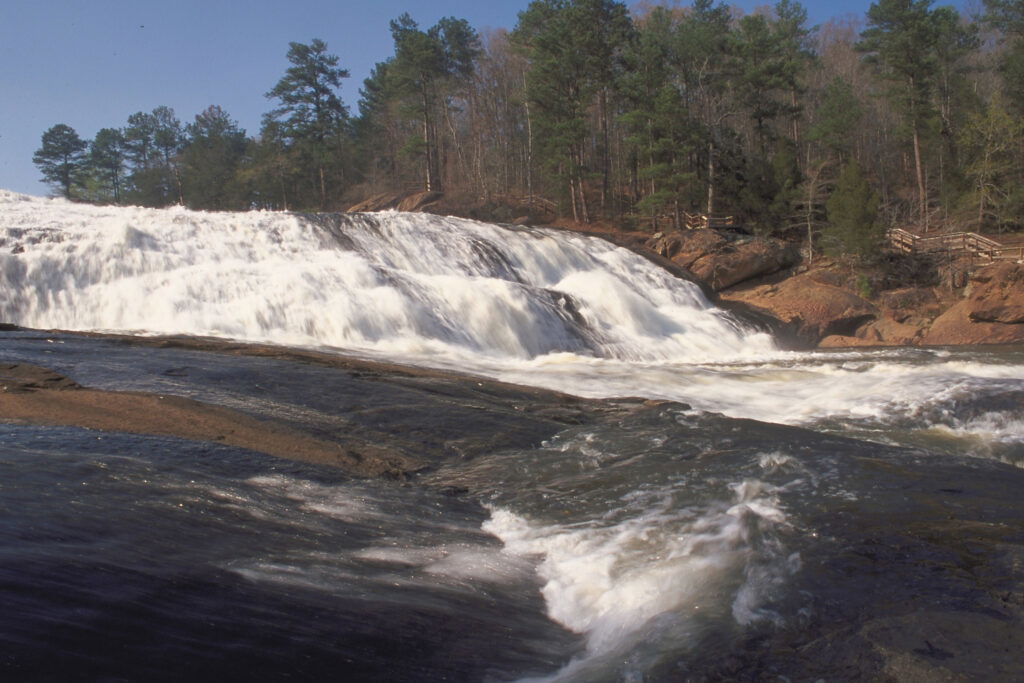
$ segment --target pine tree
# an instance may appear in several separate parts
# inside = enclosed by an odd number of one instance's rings
[[[970,116],[959,137],[967,161],[965,172],[974,187],[969,197],[972,204],[977,207],[977,222],[980,229],[993,224],[1000,228],[1024,224],[1024,208],[1021,204],[1022,193],[1016,180],[1022,170],[1022,162],[1015,154],[1017,141],[1024,135],[1024,123],[1009,111],[1004,97],[997,94],[983,112],[976,113]]]
[[[272,131],[286,142],[290,150],[300,161],[300,166],[310,169],[321,209],[327,208],[329,196],[339,193],[344,182],[345,154],[348,143],[348,111],[336,91],[341,87],[342,79],[349,77],[349,72],[339,67],[339,58],[327,52],[327,43],[314,38],[309,45],[295,42],[290,42],[287,58],[292,65],[274,87],[265,94],[267,98],[280,100],[280,106],[265,117],[265,134],[270,123],[277,125]]]
[[[879,199],[864,176],[856,160],[851,160],[845,167],[840,175],[835,189],[826,204],[828,219],[828,226],[824,232],[826,250],[838,255],[851,255],[858,258],[864,258],[877,249],[885,233],[878,218]]]
[[[1016,108],[1018,114],[1024,114],[1024,2],[1020,0],[984,0],[985,9],[984,22],[1001,32],[1002,53],[1001,51],[999,69],[1003,77],[1004,87],[1008,99]]]
[[[45,181],[59,187],[62,195],[66,198],[71,198],[74,186],[78,183],[86,162],[85,151],[89,144],[80,138],[74,129],[65,124],[57,124],[43,133],[41,147],[33,154],[33,161],[42,173]]]
[[[878,68],[879,72],[893,84],[890,95],[901,111],[911,137],[917,193],[917,210],[920,217],[926,220],[928,211],[928,196],[922,147],[922,138],[929,126],[929,121],[935,114],[931,98],[936,78],[936,49],[939,33],[930,8],[932,0],[877,0],[868,10],[868,28],[864,30],[857,48],[867,54],[866,61]]]
[[[587,145],[590,107],[596,107],[598,114],[599,173],[602,179],[602,195],[606,193],[610,168],[607,160],[610,86],[617,79],[617,68],[624,48],[631,38],[632,27],[625,4],[608,0],[534,0],[521,15],[512,37],[530,61],[526,92],[536,112],[538,151],[548,170],[560,185],[567,186],[574,219],[589,223],[590,214],[585,183],[590,171]]]
[[[479,36],[466,21],[452,17],[442,18],[437,24],[423,32],[407,12],[390,23],[396,54],[388,65],[386,74],[391,96],[407,98],[409,110],[414,112],[420,122],[420,134],[406,143],[406,151],[418,151],[423,161],[423,184],[426,191],[441,191],[443,187],[442,173],[443,157],[441,130],[445,127],[453,128],[452,108],[461,83],[466,83],[472,75],[481,50]],[[452,135],[456,154],[460,154],[459,141]]]
[[[184,171],[183,184],[186,204],[192,209],[238,210],[248,208],[249,203],[239,182],[239,170],[247,148],[245,132],[221,107],[214,105],[201,112],[187,128],[188,141],[182,153]]]
[[[90,145],[88,163],[90,171],[97,185],[98,195],[92,199],[107,202],[120,203],[122,198],[122,188],[125,164],[124,136],[119,129],[109,128],[104,128],[99,130]]]
[[[693,194],[695,176],[690,161],[694,148],[694,126],[682,94],[673,80],[673,72],[678,63],[677,23],[671,11],[662,6],[656,6],[645,16],[635,38],[628,46],[625,54],[627,70],[622,80],[622,88],[628,109],[621,117],[629,133],[627,140],[635,149],[638,187],[633,191],[638,197],[636,208],[652,217],[652,227],[657,228],[657,217],[668,212],[672,217],[672,227],[679,230],[683,224],[683,212],[692,209],[697,198]]]

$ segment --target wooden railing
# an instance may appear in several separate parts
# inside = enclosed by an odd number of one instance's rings
[[[734,216],[715,216],[704,214],[692,214],[687,212],[683,212],[686,228],[693,230],[700,229],[717,228],[715,229],[734,227]]]
[[[1024,260],[1024,245],[1006,246],[996,241],[973,232],[961,232],[930,236],[920,236],[895,227],[888,232],[889,241],[893,248],[905,253],[935,253],[966,254],[972,257],[990,261],[1003,260]]]

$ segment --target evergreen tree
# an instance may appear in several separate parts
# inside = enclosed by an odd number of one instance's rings
[[[841,78],[835,78],[824,89],[820,106],[817,110],[814,124],[810,129],[808,136],[810,140],[823,146],[831,156],[837,159],[849,159],[853,152],[855,136],[863,113],[863,107],[849,83]]]
[[[392,189],[405,185],[400,168],[400,155],[402,132],[397,122],[397,97],[394,91],[393,80],[388,76],[393,60],[375,64],[360,90],[359,115],[353,124],[357,150],[363,177],[370,183],[377,187],[385,186]]]
[[[737,71],[734,95],[754,124],[754,130],[761,156],[767,158],[769,146],[775,136],[769,124],[787,110],[787,104],[783,97],[788,95],[787,90],[792,84],[784,69],[785,65],[781,50],[782,46],[765,15],[747,15],[740,20],[738,29],[734,34],[734,51]]]
[[[694,208],[699,199],[693,192],[696,178],[691,162],[696,143],[694,123],[688,114],[686,103],[674,77],[679,61],[677,36],[678,26],[673,13],[664,6],[656,6],[644,17],[634,40],[629,43],[625,55],[627,70],[620,84],[629,109],[621,116],[630,134],[627,140],[634,147],[637,158],[637,209],[652,216],[653,227],[657,230],[657,216],[668,212],[672,217],[672,226],[677,230],[683,226],[683,213]]]
[[[997,94],[983,112],[972,114],[960,134],[959,141],[963,148],[966,161],[965,173],[973,186],[969,201],[977,210],[977,222],[980,230],[991,224],[999,228],[1024,225],[1024,192],[1017,181],[1024,166],[1024,162],[1015,154],[1017,143],[1024,134],[1024,122],[1008,110],[1005,98]]]
[[[249,208],[249,202],[239,181],[239,171],[247,149],[245,132],[221,107],[213,105],[196,116],[194,122],[187,127],[187,143],[182,153],[184,195],[186,204],[192,209],[239,210]]]
[[[774,7],[775,18],[773,29],[778,44],[779,78],[788,92],[789,101],[783,109],[790,119],[792,124],[791,137],[794,143],[799,142],[798,120],[803,109],[801,98],[806,92],[805,81],[809,70],[816,59],[811,44],[813,29],[807,26],[807,12],[801,3],[794,0],[778,0]]]
[[[600,130],[602,188],[610,170],[605,157],[607,153],[608,100],[610,84],[617,78],[617,67],[624,48],[631,37],[632,26],[625,5],[609,0],[534,0],[520,16],[513,38],[530,60],[526,92],[537,112],[536,121],[540,155],[548,169],[564,188],[567,183],[574,219],[589,223],[590,217],[585,181],[589,174],[587,146],[590,107],[597,105]]]
[[[1024,114],[1024,0],[984,0],[985,10],[984,21],[1002,33],[1002,50],[999,69],[1003,77],[1004,87],[1009,102],[1016,107],[1018,115]]]
[[[424,188],[428,191],[440,191],[444,185],[441,176],[442,162],[441,125],[452,126],[451,109],[460,83],[468,82],[473,73],[476,61],[481,51],[479,36],[466,21],[451,17],[443,18],[427,31],[421,31],[415,21],[406,13],[389,24],[395,46],[395,56],[386,69],[392,96],[405,96],[410,103],[409,109],[415,112],[421,124],[419,137],[412,139],[405,149],[422,151]]]
[[[348,111],[336,91],[341,87],[342,79],[349,77],[349,72],[339,67],[339,58],[327,52],[327,44],[314,38],[309,45],[295,42],[290,43],[287,58],[292,65],[265,97],[280,100],[281,105],[266,116],[264,137],[273,135],[287,144],[291,153],[300,160],[299,165],[310,170],[321,209],[327,208],[329,195],[334,196],[339,193],[344,182],[345,154],[348,142]],[[276,125],[272,130],[267,126]]]
[[[732,137],[727,120],[735,116],[737,108],[733,101],[734,64],[731,53],[734,45],[730,27],[731,17],[730,10],[724,3],[714,4],[712,0],[694,0],[692,10],[681,23],[678,33],[679,76],[688,110],[695,113],[700,125],[695,135],[704,142],[703,154],[698,161],[698,173],[703,173],[705,188],[704,211],[712,215],[717,209],[719,183],[727,178],[719,158]]]
[[[128,199],[141,205],[158,207],[182,202],[181,174],[178,157],[184,143],[184,131],[172,108],[161,106],[148,113],[139,111],[129,116],[123,132],[125,157],[131,170],[128,179]]]
[[[930,118],[935,114],[931,98],[936,76],[936,49],[939,33],[930,8],[931,0],[879,0],[870,6],[868,13],[868,27],[862,34],[858,49],[868,54],[866,60],[877,67],[880,73],[894,85],[889,94],[900,109],[911,137],[917,192],[918,214],[926,220],[928,197],[922,148],[922,138],[929,126]]]
[[[185,134],[181,123],[171,108],[164,106],[159,106],[152,111],[153,134],[152,141],[162,177],[162,192],[166,203],[175,202],[184,204],[179,156],[185,143]]]
[[[884,236],[884,231],[878,217],[879,199],[863,175],[859,166],[855,160],[851,160],[844,168],[840,175],[835,189],[826,204],[828,217],[828,226],[824,232],[826,249],[837,255],[852,255],[858,258],[865,258],[876,250]]]
[[[79,182],[81,174],[85,167],[86,161],[85,152],[89,144],[80,138],[74,129],[65,124],[56,124],[42,134],[41,147],[33,154],[33,161],[42,173],[44,181],[58,187],[65,198],[72,198],[72,188]]]
[[[93,201],[120,203],[122,198],[122,188],[125,164],[124,136],[119,129],[109,128],[104,128],[99,130],[90,145],[88,163],[90,171],[97,186]]]

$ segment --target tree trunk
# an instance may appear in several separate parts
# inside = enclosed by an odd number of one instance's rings
[[[325,173],[322,163],[319,167],[319,178],[321,205],[321,210],[326,210],[326,192]]]
[[[607,88],[603,88],[600,92],[599,102],[600,114],[600,122],[602,138],[602,179],[601,202],[601,211],[604,216],[608,216],[607,205],[608,197],[610,189],[610,130],[608,112],[608,93]]]
[[[437,180],[435,176],[435,151],[432,139],[432,131],[429,113],[429,99],[426,84],[421,89],[421,98],[423,121],[423,136],[425,151],[425,191],[430,192],[437,190]]]
[[[927,191],[925,183],[921,151],[919,126],[917,118],[916,93],[916,85],[915,80],[912,76],[909,81],[910,89],[910,113],[912,128],[913,149],[920,216],[925,222],[925,232],[928,228],[927,203]]]
[[[575,222],[579,222],[579,216],[576,193],[576,185],[574,176],[570,175],[569,183],[570,187],[570,196],[572,207],[573,219]]]
[[[920,143],[920,138],[918,128],[915,121],[913,128],[913,145],[918,193],[919,208],[921,217],[925,222],[925,230],[927,233],[928,227],[927,202],[927,191],[925,183],[921,154]]]
[[[528,206],[532,211],[534,198],[533,183],[533,139],[532,120],[529,102],[528,98],[524,98],[524,105],[526,114],[527,136],[526,180],[528,197]]]
[[[714,175],[715,171],[714,162],[714,145],[713,141],[709,141],[708,146],[708,180],[707,199],[706,214],[710,217],[714,210]]]

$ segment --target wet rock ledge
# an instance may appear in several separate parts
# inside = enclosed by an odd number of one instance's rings
[[[593,401],[454,373],[352,359],[317,352],[189,337],[147,338],[75,334],[132,346],[178,349],[272,359],[322,367],[325,373],[319,376],[339,403],[328,417],[314,413],[282,420],[278,404],[257,400],[221,405],[191,398],[188,368],[168,368],[164,374],[173,375],[180,388],[174,394],[103,390],[87,387],[50,369],[23,363],[0,363],[0,422],[28,424],[77,426],[90,429],[176,437],[225,444],[290,459],[339,467],[354,475],[400,478],[428,469],[450,458],[467,458],[501,449],[534,447],[569,425],[584,424],[633,411],[644,405],[644,400]]]

